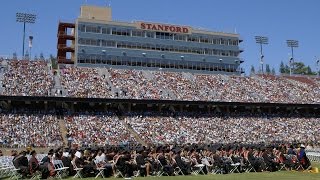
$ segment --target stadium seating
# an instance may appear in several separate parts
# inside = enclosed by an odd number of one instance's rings
[[[59,69],[60,75],[61,85],[65,92],[65,96],[70,97],[93,98],[112,98],[135,99],[175,100],[194,101],[244,102],[273,103],[283,103],[320,104],[320,82],[317,78],[296,76],[255,75],[248,77],[220,75],[218,74],[193,74],[186,72],[170,72],[163,70],[154,71],[142,70],[116,69],[73,67]],[[15,96],[51,96],[51,91],[55,87],[54,75],[45,61],[25,61],[9,60],[3,74],[1,91],[2,95]]]
[[[19,61],[15,60],[10,60],[12,61],[8,61],[8,66],[7,71],[3,74],[3,78],[2,83],[3,87],[2,94],[10,96],[48,96],[53,85],[54,84],[52,75],[50,75],[49,70],[45,61],[31,61],[23,60]]]
[[[78,146],[103,146],[107,144],[111,145],[126,144],[133,142],[134,143],[136,142],[134,138],[122,123],[116,116],[111,113],[104,115],[76,115],[68,116],[64,118],[69,133],[73,139],[73,144],[76,144]]]
[[[55,115],[35,114],[25,114],[7,113],[5,114],[0,114],[0,146],[4,147],[17,148],[21,148],[29,146],[36,147],[55,147],[63,145],[59,126],[58,124],[58,120]]]

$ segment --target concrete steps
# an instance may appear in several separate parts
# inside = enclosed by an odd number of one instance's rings
[[[68,143],[67,136],[68,131],[65,125],[65,121],[62,119],[60,119],[58,123],[60,128],[60,130],[63,140],[64,145],[65,147]]]
[[[128,124],[124,121],[124,117],[120,116],[118,116],[118,118],[121,122],[126,128],[133,136],[136,140],[136,141],[144,146],[147,146],[146,142],[143,141],[140,137],[138,133]]]

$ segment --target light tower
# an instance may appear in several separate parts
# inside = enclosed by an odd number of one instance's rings
[[[319,70],[320,62],[320,58],[317,58],[316,56],[316,66],[317,74],[320,78],[320,68]]]
[[[29,36],[29,60],[33,59],[32,58],[31,53],[32,48],[33,36]]]
[[[22,53],[22,57],[24,57],[24,52],[25,54],[24,50],[25,42],[25,31],[26,23],[33,24],[34,24],[36,19],[36,15],[35,14],[21,13],[16,13],[16,22],[22,22],[23,24],[23,40],[22,47],[23,45]]]
[[[263,74],[264,70],[264,66],[263,68],[264,62],[263,57],[264,59],[263,50],[263,44],[266,44],[264,45],[268,44],[268,37],[262,36],[255,36],[256,43],[259,44],[260,44],[260,57],[261,71]]]
[[[298,48],[299,46],[299,41],[295,40],[287,40],[286,43],[287,41],[287,45],[290,49],[291,47],[291,57],[289,61],[290,73],[291,76],[292,74],[292,69],[294,65],[293,66],[294,60],[294,55],[293,50],[294,48]]]

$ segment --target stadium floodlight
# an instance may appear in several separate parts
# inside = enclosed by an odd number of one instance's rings
[[[30,49],[29,56],[29,60],[32,60],[31,53],[32,48],[33,36],[29,36],[29,51]]]
[[[35,14],[21,13],[16,13],[16,22],[23,23],[23,44],[22,55],[24,58],[24,54],[25,38],[25,29],[26,23],[33,24],[34,24],[36,20],[36,16]]]
[[[320,58],[317,58],[316,56],[316,68],[318,76],[320,77],[320,68],[319,70],[320,62]]]
[[[291,76],[292,74],[292,69],[294,65],[293,62],[294,64],[294,55],[293,50],[294,48],[298,48],[299,46],[299,41],[295,40],[287,40],[286,43],[287,41],[287,45],[290,49],[291,47],[291,57],[289,61],[290,73]]]
[[[269,41],[268,37],[262,36],[255,36],[256,43],[259,44],[260,44],[260,58],[261,70],[262,74],[264,71],[264,67],[263,69],[264,62],[263,57],[264,59],[263,50],[263,44],[266,45],[267,45]]]

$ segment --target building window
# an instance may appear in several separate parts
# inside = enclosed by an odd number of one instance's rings
[[[137,37],[145,37],[144,32],[145,31],[137,30],[132,30],[132,36]]]
[[[188,36],[188,41],[191,42],[199,42],[199,37],[195,36],[194,36],[190,35],[192,36]]]
[[[81,32],[85,32],[85,25],[79,25],[78,30]]]
[[[146,37],[150,38],[154,38],[155,34],[154,36],[154,32],[151,32],[147,31],[146,33]]]
[[[200,42],[203,43],[209,43],[209,39],[206,37],[200,37]]]
[[[174,40],[183,41],[187,40],[186,39],[186,36],[185,35],[177,34],[174,36]]]
[[[95,33],[100,33],[101,28],[100,27],[92,26],[86,26],[86,32]]]
[[[111,34],[111,28],[102,28],[102,34]]]

